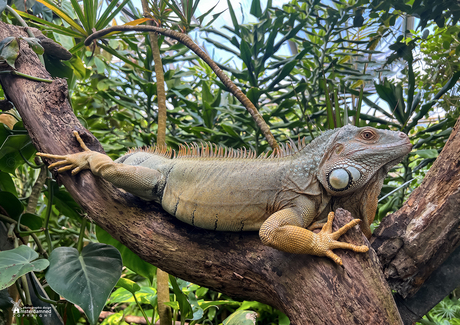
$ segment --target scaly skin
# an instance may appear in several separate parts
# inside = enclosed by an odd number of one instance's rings
[[[73,176],[85,169],[90,169],[92,173],[137,196],[160,203],[166,211],[184,222],[206,229],[229,231],[250,231],[258,230],[262,243],[286,252],[330,257],[335,263],[342,264],[341,260],[332,250],[338,248],[348,249],[358,252],[368,252],[368,246],[358,246],[337,241],[340,236],[362,220],[361,229],[369,237],[371,233],[369,226],[375,215],[377,198],[388,170],[402,159],[412,149],[406,134],[369,128],[346,127],[326,132],[306,146],[292,144],[279,151],[276,158],[254,158],[240,152],[238,158],[230,158],[218,148],[208,147],[198,150],[196,146],[181,149],[176,159],[170,159],[171,152],[158,148],[154,150],[140,150],[128,153],[114,162],[108,156],[89,150],[75,130],[74,133],[84,152],[62,156],[39,153],[40,156],[59,160],[48,167],[59,167],[58,172],[72,171]],[[333,209],[343,206],[360,217],[332,233]],[[310,231],[319,227],[323,228],[318,234]]]

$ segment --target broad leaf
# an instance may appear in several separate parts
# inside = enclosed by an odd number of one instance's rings
[[[0,191],[4,191],[9,192],[16,196],[17,196],[17,192],[13,181],[11,177],[8,173],[0,171]]]
[[[256,321],[257,313],[253,311],[242,310],[238,310],[232,314],[223,321],[223,325],[255,325]]]
[[[2,191],[1,193],[0,191],[0,207],[9,215],[7,216],[16,220],[20,216],[24,209],[24,207],[22,204],[15,195],[9,192]]]
[[[111,291],[121,276],[122,260],[119,252],[113,246],[97,243],[90,243],[79,253],[77,249],[69,247],[61,247],[54,249],[49,258],[50,266],[45,275],[47,281],[52,289],[69,301],[80,306],[85,312],[91,324],[96,324],[100,313],[102,310]]]
[[[36,259],[39,257],[38,253],[29,247],[24,245],[22,245],[14,249],[0,252],[0,291],[10,286],[20,277],[32,271],[41,271],[48,267],[49,263],[46,259]]]
[[[3,12],[7,5],[7,1],[5,0],[0,0],[0,14]]]
[[[109,300],[110,303],[135,303],[134,294],[136,298],[141,304],[151,304],[154,306],[156,305],[157,297],[157,292],[155,288],[145,286],[147,287],[141,287],[140,290],[136,291],[133,294],[132,290],[128,290],[123,287],[119,288],[112,293]]]
[[[121,255],[123,260],[123,264],[128,268],[134,272],[148,279],[151,284],[156,273],[156,267],[142,260],[138,255],[134,254],[131,250],[121,243],[115,239],[108,233],[104,230],[98,226],[96,228],[96,234],[98,241],[107,244],[111,245],[117,248]]]
[[[19,43],[16,37],[8,37],[6,38],[0,42],[0,62],[4,61],[14,69],[15,67],[15,62],[19,54]]]
[[[421,150],[414,151],[416,152],[414,153],[423,158],[434,158],[438,157],[438,151],[435,149],[423,149]]]

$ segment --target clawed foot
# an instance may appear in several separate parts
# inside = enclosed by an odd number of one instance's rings
[[[317,234],[318,238],[318,245],[322,250],[321,254],[330,258],[336,263],[342,265],[342,259],[331,250],[339,248],[348,249],[362,253],[366,252],[370,249],[365,245],[359,246],[347,243],[337,241],[338,238],[345,233],[351,228],[358,224],[361,220],[356,218],[335,232],[332,232],[332,224],[334,217],[334,212],[329,212],[327,223],[323,226],[322,230]]]
[[[77,131],[72,131],[84,152],[79,153],[66,155],[55,155],[43,153],[37,153],[37,155],[42,157],[61,160],[49,165],[48,169],[51,169],[55,167],[64,166],[58,169],[59,174],[60,173],[71,170],[72,175],[76,175],[78,173],[82,170],[89,168],[88,158],[94,153],[87,147],[79,135]]]

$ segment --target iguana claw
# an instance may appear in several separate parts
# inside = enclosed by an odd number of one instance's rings
[[[342,265],[342,259],[334,253],[333,253],[332,249],[337,249],[337,248],[353,250],[353,251],[362,253],[366,252],[370,249],[365,245],[359,246],[347,243],[337,241],[338,238],[345,233],[350,229],[362,221],[359,219],[355,219],[351,221],[345,225],[335,232],[332,232],[332,225],[334,218],[334,212],[330,212],[328,215],[328,219],[326,224],[325,224],[320,232],[316,234],[318,237],[318,246],[324,250],[323,254],[328,257],[332,259],[336,263]]]
[[[88,159],[94,152],[89,149],[85,144],[79,135],[77,131],[72,131],[84,152],[66,155],[55,155],[43,153],[37,153],[37,155],[46,158],[57,159],[61,160],[56,162],[49,165],[48,168],[51,169],[56,167],[63,166],[57,170],[60,173],[71,170],[72,175],[75,175],[81,171],[85,169],[89,169],[89,164]]]

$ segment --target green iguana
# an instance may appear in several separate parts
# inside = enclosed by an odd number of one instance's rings
[[[161,204],[168,213],[187,223],[201,228],[224,231],[258,231],[262,243],[285,252],[326,256],[341,264],[341,259],[331,251],[337,248],[350,249],[356,252],[366,252],[369,248],[336,241],[339,237],[362,220],[361,228],[367,237],[371,235],[369,224],[373,221],[377,206],[377,198],[387,172],[410,152],[412,146],[404,133],[365,127],[346,126],[339,129],[327,131],[307,145],[303,139],[296,144],[292,141],[269,156],[255,157],[255,152],[220,148],[216,146],[194,144],[181,147],[179,151],[159,147],[133,150],[115,161],[103,154],[89,150],[75,130],[75,136],[84,151],[66,156],[37,153],[43,157],[61,160],[50,165],[50,169],[59,166],[58,172],[72,171],[73,176],[85,169],[90,169],[92,173],[145,200],[152,200]],[[333,233],[332,229],[333,211],[341,205],[359,217]],[[322,230],[318,234],[311,231],[322,226]]]

